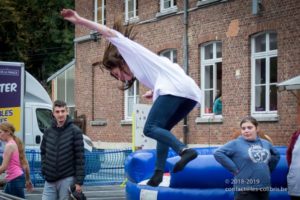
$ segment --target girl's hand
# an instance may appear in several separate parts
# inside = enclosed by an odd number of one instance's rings
[[[154,91],[150,90],[148,91],[143,95],[141,96],[147,99],[151,99],[153,96],[153,92]]]
[[[80,17],[77,13],[76,11],[69,9],[64,9],[61,11],[61,15],[65,18],[64,19],[69,21],[75,24],[78,24],[79,22]]]
[[[28,192],[32,192],[33,190],[33,186],[31,181],[26,181],[25,185],[26,189]]]

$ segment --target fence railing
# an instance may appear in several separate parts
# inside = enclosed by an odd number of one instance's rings
[[[86,151],[85,154],[85,169],[86,177],[85,175],[84,185],[99,185],[118,184],[122,183],[125,179],[124,166],[124,162],[127,156],[131,153],[131,149],[125,149],[107,150],[101,149],[103,150],[93,150],[92,152]],[[31,176],[31,180],[35,187],[42,187],[44,184],[44,179],[41,172],[41,158],[40,151],[32,150],[26,150],[26,156],[28,160],[30,166]]]

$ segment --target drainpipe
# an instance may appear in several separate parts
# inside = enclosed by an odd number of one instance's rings
[[[189,74],[189,68],[188,55],[188,0],[184,0],[184,17],[183,21],[184,25],[184,32],[183,45],[184,49],[183,53],[184,63],[183,68],[184,66],[184,72],[185,70],[186,74]],[[184,144],[187,144],[188,142],[188,135],[189,131],[188,126],[188,120],[187,116],[185,116],[183,122],[183,140]]]

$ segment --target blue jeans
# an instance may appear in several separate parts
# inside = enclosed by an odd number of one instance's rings
[[[25,186],[25,178],[24,174],[12,180],[7,182],[4,189],[4,192],[8,194],[16,196],[21,198],[25,198],[24,190]]]
[[[154,139],[157,141],[157,150],[156,170],[164,170],[165,165],[168,154],[169,147],[171,147],[175,152],[179,154],[184,147],[185,149],[185,145],[176,138],[170,131],[173,127],[187,115],[195,106],[197,102],[193,100],[181,97],[174,96],[170,95],[162,95],[157,98],[152,107],[147,118],[144,129],[144,135]]]
[[[59,180],[55,182],[49,182],[45,181],[44,189],[43,191],[42,200],[68,200],[69,198],[69,188],[74,182],[75,178],[73,177],[68,177]]]

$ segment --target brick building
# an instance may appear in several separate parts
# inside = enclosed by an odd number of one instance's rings
[[[177,137],[190,144],[222,144],[231,138],[232,132],[239,129],[239,122],[245,115],[252,115],[259,120],[261,129],[269,135],[277,145],[285,145],[291,133],[300,128],[297,98],[287,91],[278,92],[275,84],[300,74],[300,0],[262,0],[256,6],[255,1],[247,0],[192,0],[188,1],[180,0],[98,0],[92,1],[76,0],[76,11],[82,16],[105,24],[111,28],[115,18],[121,16],[125,24],[137,22],[136,29],[138,33],[135,40],[156,53],[166,56],[183,67],[188,73],[199,85],[203,91],[203,102],[200,108],[195,108],[187,118],[188,133],[183,135],[183,121],[173,129]],[[118,89],[120,83],[112,78],[106,71],[102,72],[98,67],[92,67],[92,63],[102,60],[104,48],[107,41],[100,36],[82,27],[77,25],[75,43],[75,105],[78,115],[85,114],[87,122],[87,134],[95,141],[100,141],[120,143],[131,142],[131,116],[132,106],[135,102],[151,104],[140,97],[148,89],[136,83],[133,88],[125,92]],[[213,102],[216,96],[222,94],[223,111],[220,115],[213,115]]]

